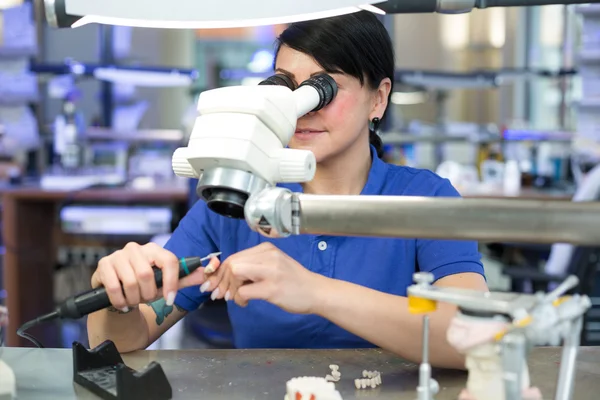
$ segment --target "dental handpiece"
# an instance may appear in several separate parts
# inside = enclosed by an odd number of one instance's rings
[[[78,319],[84,316],[108,307],[111,305],[106,289],[102,286],[71,297],[66,300],[57,307],[55,311],[56,317],[66,319]],[[220,255],[222,253],[216,252],[202,258],[196,257],[181,258],[179,261],[179,279],[183,278],[202,266],[203,262]],[[161,268],[153,267],[154,273],[154,277],[157,288],[161,288],[163,284],[163,276]]]

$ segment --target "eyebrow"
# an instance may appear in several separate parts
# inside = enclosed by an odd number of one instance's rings
[[[282,68],[276,68],[275,72],[281,72],[293,79],[295,80],[296,79],[295,74],[286,70]],[[338,71],[328,72],[324,70],[321,70],[310,74],[310,77],[312,77],[316,75],[324,73],[329,74],[340,74],[342,73]]]

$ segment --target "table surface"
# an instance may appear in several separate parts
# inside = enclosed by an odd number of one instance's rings
[[[336,386],[345,400],[367,398],[403,400],[415,400],[418,381],[418,366],[379,349],[353,350],[175,350],[143,351],[123,355],[124,362],[133,369],[140,370],[152,361],[160,362],[173,388],[173,399],[248,400],[280,400],[284,398],[286,381],[297,376],[324,376],[330,372],[329,365],[338,363],[342,377]],[[17,393],[19,400],[43,399],[47,400],[98,399],[86,390],[72,382],[72,362],[71,349],[0,348],[0,358],[14,369],[18,386]],[[561,355],[561,348],[534,348],[529,358],[532,383],[540,388],[545,399],[553,399]],[[576,381],[573,400],[597,399],[600,388],[600,348],[582,347],[577,362]],[[461,371],[435,370],[433,376],[438,380],[441,389],[435,400],[455,400],[466,381],[466,373]],[[375,389],[355,390],[354,379],[361,377],[363,370],[376,370],[382,373],[382,385]]]

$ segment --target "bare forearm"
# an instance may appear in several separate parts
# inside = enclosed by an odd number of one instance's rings
[[[125,353],[145,348],[148,345],[149,337],[148,327],[145,319],[138,306],[128,312],[124,313],[113,308],[98,311],[89,315],[87,320],[88,336],[89,344],[92,349],[108,339],[114,342],[119,352]]]
[[[415,362],[420,362],[421,358],[422,330],[422,315],[409,314],[407,298],[384,293],[346,282],[326,278],[316,290],[318,299],[315,304],[318,304],[315,313],[329,320],[344,329],[380,347],[393,352],[403,358]],[[438,310],[430,314],[430,361],[432,365],[439,367],[464,369],[464,358],[448,344],[445,336],[447,328],[456,311],[455,307],[445,304],[438,304]]]
[[[121,353],[129,352],[144,349],[152,343],[184,316],[186,312],[176,306],[167,306],[164,299],[160,299],[148,304],[142,304],[126,313],[111,308],[91,314],[88,318],[88,335],[91,347],[94,347],[106,340],[113,341]]]

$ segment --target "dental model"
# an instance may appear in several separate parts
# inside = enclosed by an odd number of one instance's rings
[[[510,326],[509,322],[500,317],[492,318],[481,318],[465,315],[459,312],[452,321],[447,333],[447,340],[457,351],[466,356],[466,367],[469,373],[467,383],[467,388],[460,393],[459,400],[475,400],[479,399],[502,400],[506,398],[504,383],[504,372],[500,345],[494,338]],[[530,377],[526,360],[522,360],[521,373],[521,395],[524,400],[541,400],[542,396],[538,389],[530,386]]]
[[[204,270],[204,274],[207,275],[213,274],[215,271],[215,266],[214,268],[213,264],[209,264]]]
[[[355,379],[355,387],[358,389],[375,388],[382,383],[381,377],[381,373],[377,371],[370,371],[364,370],[362,374],[363,375],[362,379]]]
[[[284,400],[343,400],[341,394],[335,389],[335,385],[324,378],[318,377],[299,377],[289,380],[286,384],[286,394]]]
[[[338,382],[341,378],[341,374],[339,371],[339,366],[334,364],[333,364],[329,366],[331,370],[331,374],[327,375],[325,379],[328,381],[334,382]]]

